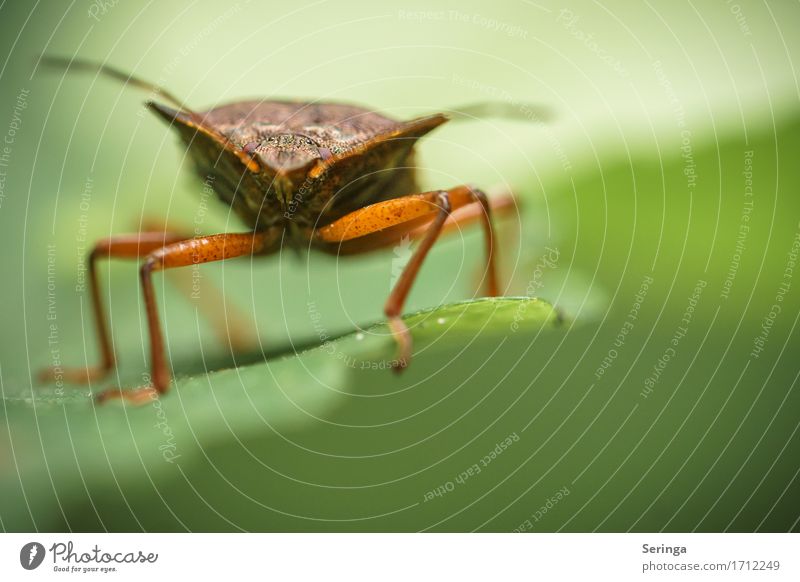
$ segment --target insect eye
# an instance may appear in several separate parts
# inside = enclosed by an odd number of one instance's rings
[[[259,143],[257,142],[250,142],[242,146],[242,151],[247,154],[249,155],[253,154],[259,145]]]

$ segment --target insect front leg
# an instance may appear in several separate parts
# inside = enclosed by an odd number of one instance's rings
[[[410,332],[400,316],[407,297],[422,264],[429,251],[445,227],[452,212],[460,208],[479,205],[478,214],[484,226],[486,246],[487,282],[487,294],[496,297],[499,289],[494,257],[494,230],[491,217],[491,207],[485,194],[478,189],[468,186],[460,186],[449,190],[407,196],[374,204],[355,211],[318,230],[315,236],[316,246],[325,252],[351,254],[366,252],[395,244],[404,236],[424,233],[422,241],[403,271],[397,283],[391,292],[384,309],[390,328],[398,346],[398,364],[393,367],[399,372],[409,364],[412,352],[412,341]],[[468,218],[476,218],[474,213]]]
[[[451,211],[451,203],[447,192],[440,192],[437,197],[438,210],[435,218],[428,227],[426,235],[403,270],[384,307],[384,312],[388,319],[389,326],[398,345],[398,355],[393,366],[395,370],[401,370],[409,364],[412,354],[412,340],[410,332],[401,317],[404,304],[421,266],[425,258],[441,232],[443,226]]]
[[[234,353],[251,351],[257,348],[259,339],[255,328],[255,322],[239,309],[237,305],[227,302],[222,291],[209,280],[202,280],[202,293],[197,273],[182,269],[171,271],[168,281],[180,294],[195,305],[198,311],[208,324],[222,346],[226,346]],[[144,217],[141,222],[141,230],[151,232],[192,232],[188,228],[174,221],[167,221],[154,217]],[[195,234],[188,234],[177,240],[191,239]]]
[[[148,324],[151,353],[151,366],[150,385],[131,390],[115,389],[107,390],[97,395],[96,400],[100,402],[118,398],[137,404],[145,403],[168,390],[171,378],[169,367],[166,360],[163,339],[152,280],[152,274],[156,271],[223,260],[265,252],[278,238],[275,231],[264,232],[203,236],[174,243],[156,250],[147,255],[140,269],[140,276]]]

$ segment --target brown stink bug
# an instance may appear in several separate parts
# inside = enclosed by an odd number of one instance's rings
[[[164,90],[105,65],[47,57],[42,62],[63,68],[94,71],[152,91],[175,108],[149,100],[148,107],[178,131],[201,177],[213,176],[214,191],[232,207],[249,228],[247,232],[192,237],[160,230],[112,237],[97,242],[89,257],[91,293],[102,361],[97,367],[59,371],[67,381],[87,382],[105,377],[116,365],[99,293],[96,262],[104,258],[142,259],[140,275],[149,329],[151,352],[151,384],[134,390],[109,389],[96,396],[98,401],[119,398],[140,404],[168,390],[170,379],[152,281],[152,272],[249,255],[264,255],[278,251],[283,243],[334,254],[358,254],[390,246],[409,236],[422,239],[391,291],[384,310],[398,350],[396,371],[408,365],[412,352],[412,336],[401,318],[404,302],[428,252],[443,231],[480,219],[485,234],[487,295],[496,296],[499,290],[494,258],[493,230],[489,200],[480,189],[463,185],[443,190],[419,193],[412,159],[416,140],[448,120],[442,113],[400,122],[370,110],[353,105],[291,101],[247,101],[228,104],[205,111],[192,111]],[[495,207],[513,207],[513,198],[497,199]],[[44,370],[42,379],[52,379],[54,370]]]

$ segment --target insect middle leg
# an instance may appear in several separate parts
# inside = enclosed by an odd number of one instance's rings
[[[495,242],[489,202],[484,192],[469,186],[460,186],[449,190],[407,196],[374,204],[355,211],[320,229],[314,238],[322,250],[347,254],[366,252],[397,243],[404,235],[415,234],[424,229],[425,235],[400,276],[384,307],[384,311],[398,348],[395,370],[399,371],[406,367],[410,361],[412,353],[412,341],[410,332],[401,317],[403,306],[425,258],[441,233],[451,213],[459,208],[475,204],[480,205],[486,245],[487,283],[487,295],[496,297],[499,289],[494,257]]]
[[[114,369],[116,362],[99,286],[97,268],[99,259],[119,258],[138,259],[168,244],[182,240],[187,237],[171,232],[157,231],[149,231],[134,234],[114,236],[100,240],[95,246],[88,257],[88,268],[91,300],[96,332],[101,352],[101,361],[98,365],[80,368],[69,368],[63,369],[52,367],[41,370],[38,375],[40,381],[45,382],[54,380],[58,374],[71,383],[86,383],[102,380]]]

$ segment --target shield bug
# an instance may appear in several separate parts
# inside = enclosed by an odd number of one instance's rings
[[[359,254],[391,246],[410,236],[421,241],[402,271],[385,304],[384,311],[397,346],[396,371],[408,366],[412,353],[412,337],[401,316],[404,303],[425,258],[441,233],[477,220],[482,223],[485,237],[486,293],[492,297],[500,292],[494,260],[495,246],[491,209],[514,207],[510,194],[491,205],[483,191],[465,184],[437,191],[419,192],[413,162],[415,142],[448,120],[445,114],[433,114],[401,122],[363,107],[345,104],[276,100],[239,101],[200,112],[189,108],[165,90],[108,66],[89,62],[45,57],[42,63],[64,69],[91,71],[149,90],[166,103],[150,100],[146,105],[179,134],[200,177],[213,177],[213,187],[221,199],[232,207],[249,229],[245,232],[193,237],[161,230],[114,236],[98,241],[88,259],[93,311],[102,359],[97,367],[57,371],[65,380],[82,383],[101,379],[114,369],[115,357],[99,291],[96,263],[99,259],[118,258],[141,260],[140,276],[148,325],[151,354],[150,384],[133,390],[112,389],[99,393],[96,400],[122,399],[139,404],[169,390],[170,379],[152,280],[157,271],[251,255],[267,255],[278,251],[283,244],[339,255]],[[52,379],[55,372],[51,368],[40,374],[43,380]]]

